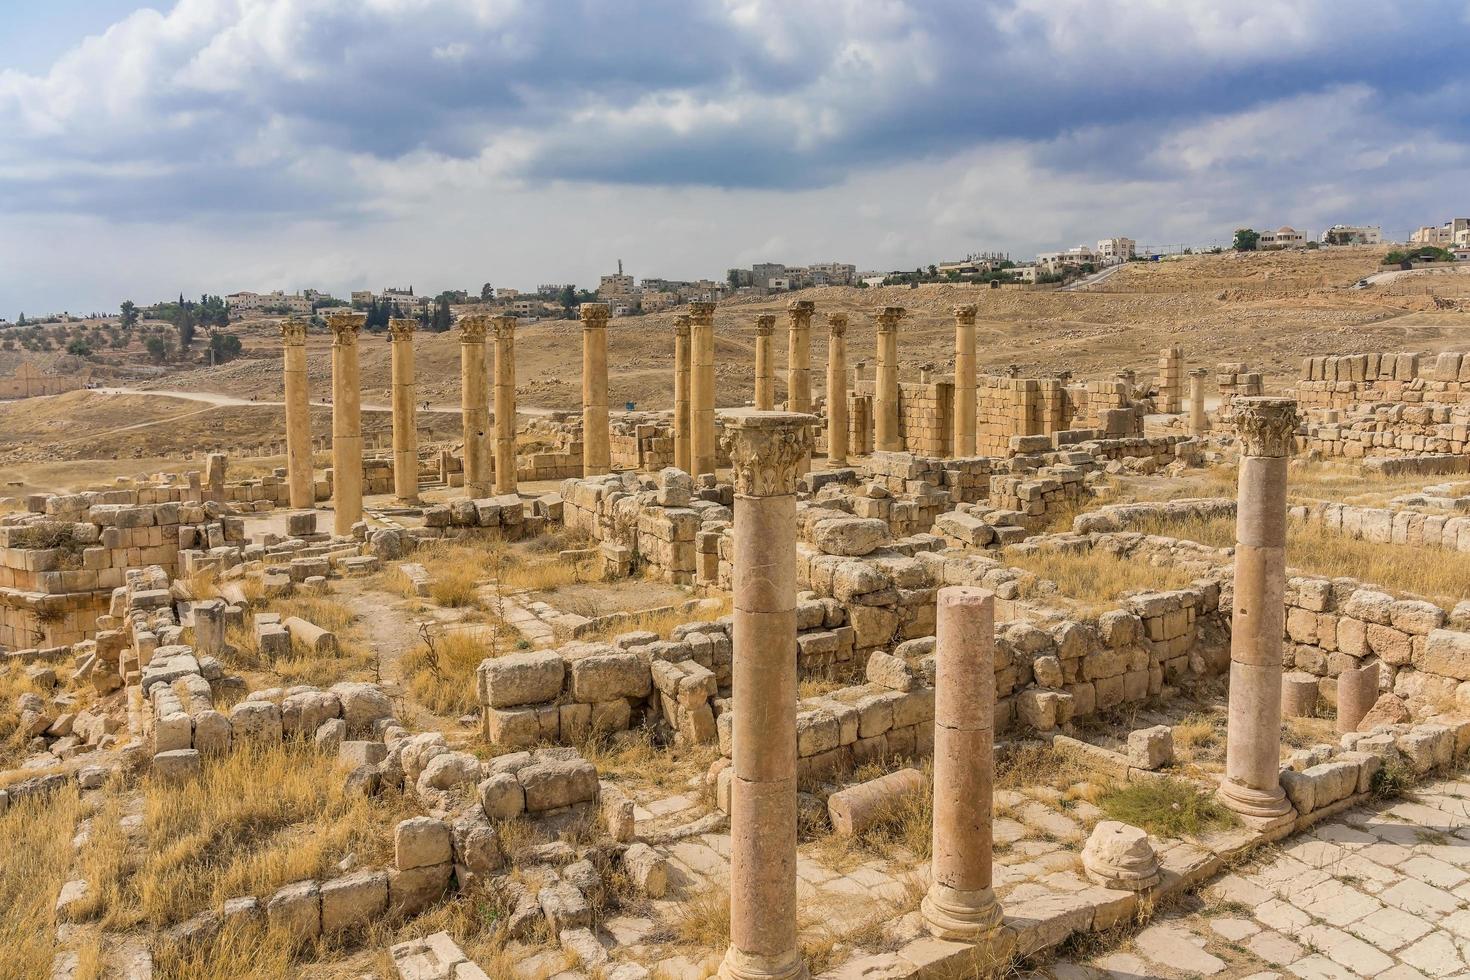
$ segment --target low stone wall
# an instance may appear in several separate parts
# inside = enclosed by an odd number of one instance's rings
[[[605,565],[614,574],[625,575],[647,565],[658,577],[676,584],[693,584],[697,578],[697,535],[707,522],[729,522],[732,513],[725,500],[734,498],[729,485],[696,488],[692,478],[678,469],[666,468],[654,480],[642,481],[633,473],[566,481],[561,488],[564,522],[568,530],[584,534],[600,547]]]
[[[1354,539],[1380,544],[1393,544],[1470,553],[1470,517],[1458,517],[1407,510],[1322,502],[1309,505],[1299,505],[1289,508],[1289,516],[1316,527]]]
[[[1298,401],[1305,408],[1349,408],[1364,402],[1470,404],[1470,356],[1457,352],[1445,352],[1434,356],[1411,353],[1379,353],[1308,357],[1303,359],[1297,390]]]
[[[1357,410],[1335,420],[1308,422],[1301,445],[1303,450],[1331,458],[1361,459],[1366,457],[1431,456],[1463,456],[1470,453],[1470,405],[1421,404],[1417,405],[1377,405]]]
[[[988,456],[966,457],[928,456],[911,453],[876,452],[863,460],[861,469],[865,478],[897,496],[921,497],[942,489],[954,502],[975,502],[984,499],[989,491],[990,477],[995,461]]]
[[[1470,513],[1470,482],[1453,482],[1423,487],[1422,491],[1393,498],[1390,502],[1400,508],[1455,513]]]

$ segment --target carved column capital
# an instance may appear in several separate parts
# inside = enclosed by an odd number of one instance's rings
[[[582,303],[579,309],[579,314],[585,329],[605,328],[610,315],[610,309],[607,303]]]
[[[756,332],[758,336],[772,336],[776,318],[774,314],[763,314],[756,317]]]
[[[460,333],[460,343],[465,344],[484,344],[490,317],[483,314],[470,314],[461,317],[458,322]]]
[[[845,336],[848,324],[848,318],[847,314],[841,313],[828,313],[827,318],[830,335],[834,337],[840,337]]]
[[[360,332],[366,320],[366,314],[358,312],[336,312],[328,314],[328,324],[334,335],[333,342],[335,346],[355,346]]]
[[[713,302],[693,302],[689,303],[691,325],[712,326],[715,307]]]
[[[792,327],[808,327],[815,310],[815,303],[810,300],[793,300],[788,305],[788,314]]]
[[[887,333],[896,332],[900,321],[906,316],[906,310],[902,307],[885,307],[876,314],[877,328],[880,333]]]
[[[1296,400],[1270,397],[1237,397],[1230,402],[1233,419],[1241,444],[1241,453],[1246,456],[1267,457],[1288,457],[1293,455],[1295,436],[1299,421]]]
[[[690,333],[691,317],[687,314],[678,314],[674,320],[674,327],[676,336],[687,338]]]
[[[810,424],[816,420],[808,414],[738,409],[723,413],[722,447],[731,457],[736,492],[744,496],[759,497],[790,495],[795,493],[801,465],[811,455],[814,439]]]
[[[389,329],[390,339],[394,341],[411,341],[418,326],[418,321],[410,318],[394,318],[389,320]]]
[[[967,304],[954,306],[952,311],[958,325],[973,326],[975,322],[978,308],[976,304]]]
[[[284,344],[295,346],[305,345],[308,325],[306,321],[295,318],[291,318],[280,322],[280,329]]]
[[[517,317],[513,315],[497,315],[490,318],[494,331],[497,340],[513,340],[517,321]]]

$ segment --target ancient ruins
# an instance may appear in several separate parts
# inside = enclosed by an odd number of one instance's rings
[[[754,360],[719,361],[716,336],[738,309],[693,302],[667,338],[668,411],[609,406],[607,304],[580,306],[582,413],[537,413],[517,392],[515,317],[461,317],[459,439],[433,442],[419,425],[414,320],[391,321],[391,441],[364,438],[359,364],[363,314],[331,310],[331,440],[312,440],[305,320],[281,322],[284,465],[261,470],[213,451],[188,475],[155,474],[75,493],[33,495],[0,520],[0,820],[16,830],[71,813],[54,857],[55,976],[191,976],[231,956],[265,976],[332,962],[347,974],[416,980],[1008,976],[1089,957],[1124,976],[1470,976],[1470,836],[1458,768],[1470,751],[1470,577],[1470,457],[1470,354],[1360,353],[1306,358],[1294,388],[1271,392],[1247,363],[1211,363],[1203,342],[1164,347],[1154,376],[1028,377],[977,352],[976,304],[954,307],[952,365],[905,361],[906,309],[881,305],[862,318],[797,299],[787,311],[784,354],[772,313],[752,314]],[[1200,934],[1149,917],[1188,901],[1213,910],[1236,972]],[[729,406],[718,388],[727,371],[752,372],[754,406]],[[247,800],[253,811],[192,844],[190,827]],[[874,335],[876,362],[848,362],[848,341]]]

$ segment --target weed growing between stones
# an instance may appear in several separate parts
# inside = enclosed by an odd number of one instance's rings
[[[1096,802],[1108,818],[1142,828],[1152,834],[1162,837],[1198,836],[1203,833],[1234,826],[1236,818],[1215,800],[1212,794],[1188,782],[1170,777],[1126,784],[1103,793]]]

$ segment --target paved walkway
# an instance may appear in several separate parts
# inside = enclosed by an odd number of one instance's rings
[[[1030,976],[1063,980],[1126,980],[1198,977],[1316,980],[1470,978],[1470,775],[1427,784],[1406,800],[1345,813],[1258,856],[1256,860],[1204,889],[1201,906],[1160,917],[1116,950],[1079,961],[1063,961]]]

